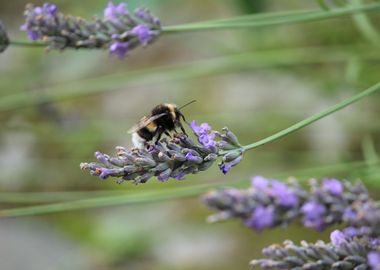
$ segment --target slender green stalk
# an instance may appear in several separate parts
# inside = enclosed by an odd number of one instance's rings
[[[346,107],[379,90],[380,90],[380,82],[360,93],[342,101],[338,103],[326,110],[301,121],[285,129],[259,141],[245,146],[242,148],[245,150],[249,150],[277,140],[311,124],[329,115]]]
[[[245,22],[262,21],[283,18],[290,18],[296,16],[310,14],[312,14],[316,12],[315,10],[297,10],[293,11],[289,11],[271,12],[260,13],[250,14],[232,17],[228,18],[211,20],[207,22],[209,22],[214,24],[225,23],[234,23]],[[202,25],[206,22],[194,22],[192,23],[188,23],[185,25],[190,26],[197,26]]]
[[[71,201],[96,197],[113,196],[120,195],[128,193],[124,191],[120,191],[114,190],[116,191],[72,191],[50,192],[0,192],[0,203],[19,204],[34,204],[47,203],[67,201]]]
[[[316,0],[316,1],[321,8],[326,11],[330,10],[329,6],[326,4],[325,0]]]
[[[171,26],[167,26],[162,29],[164,33],[172,33],[188,31],[211,30],[217,30],[239,28],[248,28],[269,26],[289,24],[321,20],[334,18],[347,15],[354,14],[360,12],[372,12],[380,10],[380,4],[372,4],[370,5],[365,5],[358,7],[350,7],[342,8],[326,11],[317,11],[310,13],[284,17],[281,16],[277,18],[273,17],[267,20],[258,20],[254,18],[258,15],[251,15],[251,21],[246,16],[244,21],[237,21],[236,18],[231,18],[231,20],[225,20],[224,22],[212,21],[206,21],[201,23],[193,24],[187,24]]]
[[[19,41],[12,41],[12,39],[9,43],[9,45],[11,45],[21,47],[34,47],[38,48],[42,47],[46,47],[47,45],[46,43],[38,42]]]
[[[334,4],[337,6],[344,6],[348,4],[348,1],[346,0],[333,0]]]
[[[109,196],[85,199],[51,204],[16,208],[14,209],[0,210],[0,217],[10,217],[34,215],[42,214],[55,213],[64,211],[94,208],[109,206],[154,202],[165,200],[180,198],[193,197],[203,193],[209,189],[218,186],[209,184],[207,185],[199,185],[195,187],[176,188],[158,191],[145,192],[142,194],[127,194],[123,195]]]
[[[355,24],[362,34],[367,40],[375,45],[379,45],[380,43],[380,38],[378,33],[376,29],[372,24],[367,15],[368,14],[362,13],[357,13],[359,14],[354,14],[353,19]],[[359,7],[361,6],[363,1],[361,0],[351,0],[352,6],[355,7]]]
[[[369,136],[365,136],[362,142],[362,150],[364,158],[365,161],[368,166],[368,172],[374,174],[379,174],[380,176],[380,167],[378,166],[372,167],[371,164],[378,162],[380,162],[380,159],[378,154],[376,151],[376,147],[374,142],[372,138],[368,135]]]
[[[379,162],[380,160],[380,159],[376,151],[375,143],[374,143],[373,139],[369,136],[365,136],[362,142],[362,150],[364,157],[365,161],[366,161],[370,164],[374,162]]]

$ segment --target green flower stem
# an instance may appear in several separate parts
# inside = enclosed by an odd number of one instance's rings
[[[163,191],[154,191],[139,193],[109,196],[85,199],[65,202],[43,205],[24,207],[4,210],[0,210],[0,217],[8,217],[25,216],[42,214],[55,213],[64,211],[94,208],[109,206],[134,204],[173,199],[180,198],[193,197],[203,193],[212,188],[218,186],[215,184],[210,184],[206,185],[200,185],[189,187],[167,189]]]
[[[241,28],[246,28],[270,26],[279,25],[290,24],[313,21],[328,19],[362,12],[372,12],[380,10],[380,4],[372,4],[355,7],[350,7],[342,8],[326,11],[316,11],[304,14],[289,16],[285,16],[273,17],[267,20],[257,20],[256,15],[251,15],[251,21],[246,15],[244,20],[238,22],[236,18],[227,19],[222,22],[214,21],[207,21],[200,23],[194,23],[171,26],[167,26],[162,29],[164,33],[172,33],[190,31],[226,29]]]
[[[35,47],[39,48],[42,47],[46,47],[47,45],[46,43],[40,42],[36,42],[20,41],[11,41],[13,40],[9,41],[9,45],[11,45],[21,47]]]
[[[151,203],[161,201],[191,197],[196,197],[206,192],[212,188],[227,186],[239,188],[245,188],[247,185],[247,180],[241,180],[243,181],[195,185],[187,187],[173,188],[162,190],[155,190],[130,193],[129,192],[121,191],[73,192],[69,192],[51,193],[47,192],[27,193],[0,193],[0,201],[8,203],[45,203],[52,199],[50,202],[55,202],[56,198],[52,198],[57,195],[60,198],[66,200],[78,195],[88,196],[84,199],[67,201],[42,205],[30,206],[10,209],[0,210],[0,217],[9,217],[28,216],[62,212],[66,211],[96,208],[109,206],[126,205],[142,203]],[[298,177],[304,177],[309,178],[311,174],[314,177],[323,177],[326,173],[347,172],[347,168],[355,172],[362,168],[371,168],[379,165],[380,161],[366,162],[368,161],[355,161],[350,162],[328,165],[282,173],[272,177],[279,178],[285,178],[291,175]],[[88,197],[98,193],[98,197],[88,198]]]
[[[327,116],[348,106],[375,92],[380,90],[380,82],[360,93],[342,101],[336,104],[325,111],[312,116],[297,123],[281,131],[263,139],[259,141],[242,147],[245,151],[256,148],[265,144],[272,142],[290,134],[315,122]],[[231,151],[236,151],[235,149]]]
[[[10,204],[33,204],[48,203],[68,201],[72,201],[76,200],[92,198],[97,197],[114,196],[119,195],[124,195],[128,192],[115,190],[116,191],[78,191],[44,192],[0,192],[0,202]]]

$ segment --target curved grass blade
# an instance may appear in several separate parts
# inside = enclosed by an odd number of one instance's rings
[[[244,151],[252,149],[274,141],[288,135],[317,121],[354,103],[375,92],[380,90],[380,81],[378,83],[355,95],[336,104],[324,111],[320,113],[316,114],[293,125],[292,126],[278,132],[257,142],[244,146],[243,147]]]
[[[237,70],[283,66],[300,65],[320,63],[334,63],[347,62],[351,54],[357,55],[358,59],[379,60],[380,56],[375,52],[367,48],[353,48],[352,52],[344,52],[344,48],[311,48],[305,49],[297,48],[297,49],[236,54],[188,63],[171,65],[144,69],[127,72],[119,73],[71,82],[61,83],[48,86],[40,91],[36,91],[24,92],[7,96],[0,97],[0,112],[10,111],[41,104],[48,102],[54,102],[68,100],[90,95],[114,91],[119,91],[126,88],[129,84],[136,83],[144,85],[148,85],[171,81],[175,81],[228,73]]]
[[[292,24],[306,22],[316,21],[334,18],[358,13],[359,12],[374,12],[380,10],[380,4],[369,4],[367,5],[351,7],[346,7],[325,11],[316,10],[316,11],[303,14],[296,14],[292,16],[274,16],[266,20],[258,20],[255,14],[250,17],[246,16],[240,21],[235,18],[227,19],[222,22],[216,20],[206,21],[194,24],[195,23],[171,26],[167,26],[162,28],[163,33],[172,33],[189,31],[212,30],[216,30],[240,28],[249,28],[270,26]]]

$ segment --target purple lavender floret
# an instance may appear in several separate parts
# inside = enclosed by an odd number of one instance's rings
[[[198,141],[204,146],[208,148],[216,147],[214,146],[216,145],[215,138],[215,132],[212,132],[211,129],[210,125],[207,123],[203,123],[200,125],[197,124],[195,120],[193,120],[190,124],[190,128],[193,130],[194,134],[198,137]]]
[[[367,199],[369,200],[363,202],[361,201],[356,202],[347,207],[344,213],[344,217],[347,221],[350,226],[357,229],[356,234],[359,235],[365,235],[380,236],[380,205],[373,201],[372,199]],[[347,212],[351,212],[350,216],[347,216]]]
[[[347,181],[333,180],[339,182],[343,189],[338,194],[326,188],[326,182],[320,184],[312,178],[309,182],[311,187],[309,192],[299,186],[297,182],[293,179],[287,184],[274,180],[258,176],[252,178],[252,186],[244,190],[229,188],[213,191],[203,196],[204,203],[212,209],[218,212],[210,217],[209,221],[215,221],[232,218],[240,218],[244,224],[257,231],[261,231],[264,227],[269,228],[286,225],[294,221],[302,222],[304,226],[321,231],[332,225],[344,223],[348,226],[347,235],[376,237],[380,235],[380,207],[374,201],[369,198],[367,191],[361,183],[352,184]],[[257,209],[273,209],[273,221],[265,223],[265,226],[258,226],[260,221],[255,218]]]
[[[7,32],[5,28],[5,27],[1,21],[0,22],[0,53],[4,52],[7,48],[9,44],[9,40]]]
[[[298,204],[298,198],[296,194],[285,184],[279,181],[275,180],[271,181],[271,188],[269,191],[273,197],[277,198],[278,203],[282,206],[286,207],[290,207],[295,206]]]
[[[195,121],[191,121],[190,127],[198,138],[198,141],[205,147],[211,151],[215,149],[226,150],[226,151],[236,149],[229,152],[224,155],[222,161],[218,165],[221,171],[226,175],[231,169],[231,168],[239,164],[243,157],[244,150],[238,141],[235,135],[225,127],[222,134],[218,132],[211,130],[211,126],[207,123],[203,123],[199,125]]]
[[[330,235],[330,239],[332,244],[336,246],[341,246],[342,244],[346,243],[347,239],[347,235],[343,232],[338,230],[334,230]],[[349,235],[348,237],[350,238],[353,237]]]
[[[139,40],[141,45],[145,46],[149,43],[153,36],[149,27],[145,25],[141,24],[136,26],[130,31],[131,34],[136,36]]]
[[[252,214],[250,218],[245,221],[245,223],[247,226],[252,228],[259,232],[266,228],[273,226],[275,219],[275,210],[272,206],[268,206],[266,207],[260,205],[260,206],[256,207]]]
[[[127,4],[122,2],[123,3],[115,4],[111,1],[109,1],[109,2],[105,9],[104,10],[104,19],[107,20],[112,21],[112,22],[117,24],[122,16],[129,14],[127,10]]]
[[[327,225],[324,221],[324,217],[326,212],[326,207],[322,204],[315,201],[307,201],[301,208],[301,213],[303,214],[304,220],[304,226],[307,227],[314,228],[320,231],[322,231],[325,227]]]
[[[371,267],[371,270],[380,270],[380,251],[372,251],[368,253],[367,258],[368,265]]]
[[[137,184],[144,183],[152,177],[156,177],[161,182],[167,181],[170,177],[181,181],[187,174],[195,174],[201,171],[207,170],[216,160],[219,156],[223,156],[221,161],[234,167],[242,158],[242,152],[236,150],[232,153],[222,153],[224,149],[217,146],[217,142],[224,141],[228,143],[227,137],[231,137],[233,133],[227,129],[224,129],[223,136],[219,136],[213,147],[209,147],[208,145],[198,144],[185,134],[181,133],[175,134],[172,139],[164,138],[157,143],[152,142],[148,142],[145,148],[137,148],[127,149],[123,147],[117,147],[117,156],[113,157],[99,152],[94,153],[98,162],[82,163],[81,168],[90,171],[91,175],[98,176],[101,180],[111,177],[117,178],[119,183],[129,179]],[[200,142],[200,136],[213,132],[208,124],[203,123],[198,131],[194,125],[195,130],[195,135]]]
[[[126,57],[128,53],[129,48],[129,44],[130,43],[126,42],[114,41],[116,42],[112,42],[109,47],[109,53],[113,55],[115,55],[120,59],[122,59]]]
[[[337,270],[341,269],[364,270],[380,270],[380,259],[379,246],[376,247],[371,244],[372,240],[367,236],[351,238],[337,230],[331,233],[331,242],[327,243],[322,241],[318,241],[314,244],[301,241],[301,245],[297,245],[289,240],[284,241],[282,245],[275,244],[263,249],[263,255],[267,258],[251,260],[251,266],[258,266],[263,269],[295,269],[300,270],[304,269],[315,270]]]
[[[126,3],[114,4],[111,0],[104,10],[104,18],[94,18],[92,22],[79,17],[75,17],[58,12],[56,4],[45,3],[42,7],[38,7],[28,4],[25,11],[26,21],[19,29],[27,32],[28,37],[33,41],[42,40],[47,43],[47,49],[57,49],[62,50],[68,48],[81,49],[79,48],[94,49],[108,49],[111,55],[115,55],[120,58],[125,58],[129,52],[140,45],[145,46],[151,43],[160,35],[161,27],[158,19],[150,14],[145,8],[144,16],[140,16],[132,15],[128,12]]]
[[[333,195],[338,196],[339,196],[342,194],[343,190],[343,186],[341,182],[339,180],[335,179],[324,179],[323,182],[323,188],[324,188]]]

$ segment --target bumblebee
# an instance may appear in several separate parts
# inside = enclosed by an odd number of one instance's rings
[[[145,116],[135,125],[131,128],[128,132],[132,134],[132,142],[136,148],[144,148],[147,142],[153,141],[156,143],[160,140],[163,134],[171,137],[170,132],[173,131],[177,134],[177,128],[180,128],[183,133],[186,134],[185,130],[182,125],[181,119],[186,122],[185,116],[181,113],[180,109],[196,101],[194,100],[178,108],[175,104],[170,103],[160,104],[154,107],[151,112],[150,116]]]

